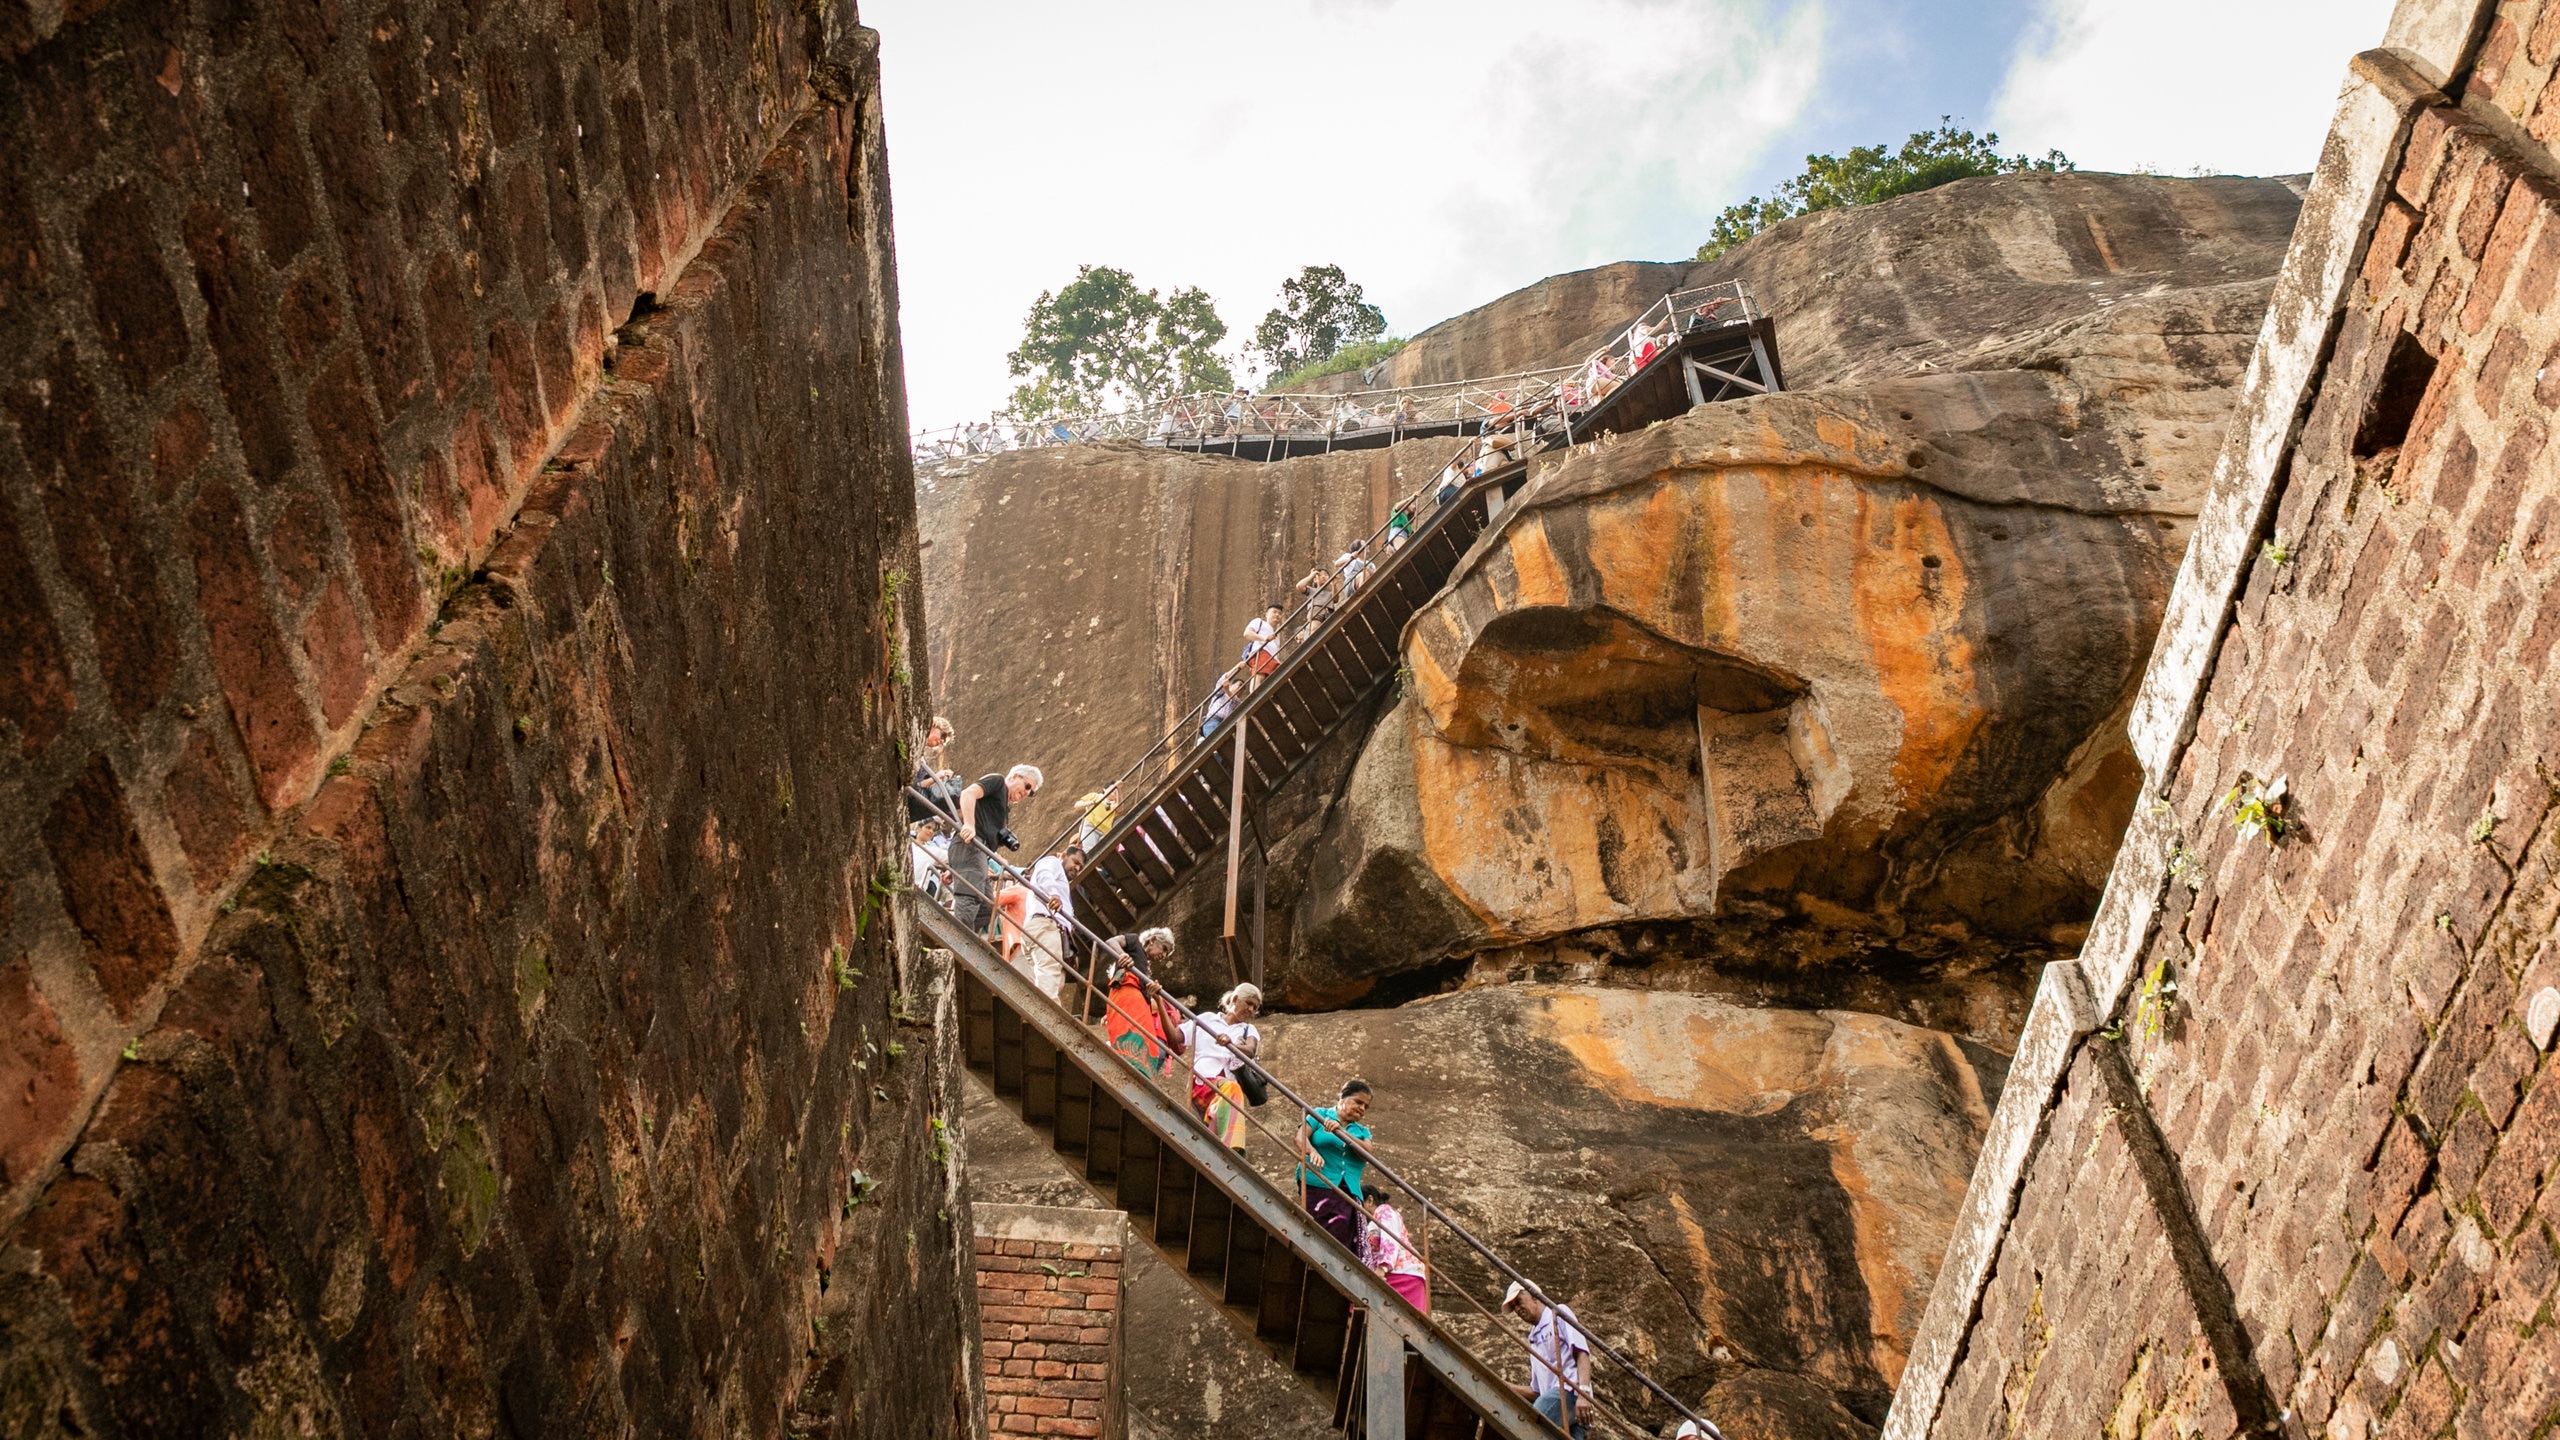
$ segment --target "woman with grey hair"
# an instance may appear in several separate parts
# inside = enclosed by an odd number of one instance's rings
[[[1217,1014],[1200,1014],[1180,1026],[1178,1036],[1182,1048],[1190,1054],[1192,1067],[1190,1097],[1195,1110],[1223,1144],[1240,1152],[1245,1148],[1247,1099],[1236,1076],[1244,1060],[1258,1056],[1260,1033],[1250,1022],[1260,1012],[1262,992],[1251,983],[1241,983],[1222,997]]]
[[[1108,998],[1105,1015],[1105,1029],[1110,1045],[1135,1067],[1150,1075],[1161,1074],[1173,1048],[1168,1039],[1177,1024],[1152,973],[1153,966],[1171,957],[1176,947],[1171,930],[1158,927],[1103,940],[1096,959],[1107,968],[1102,981]]]

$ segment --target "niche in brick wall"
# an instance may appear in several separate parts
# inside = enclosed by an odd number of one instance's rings
[[[2435,375],[2437,360],[2413,334],[2403,331],[2396,336],[2379,381],[2365,409],[2353,445],[2353,454],[2360,461],[2398,450],[2406,440],[2417,411]]]

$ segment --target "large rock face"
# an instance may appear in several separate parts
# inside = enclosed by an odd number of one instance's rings
[[[1412,691],[1367,750],[1316,854],[1297,962],[1314,988],[1455,951],[1621,923],[1765,907],[1901,933],[1914,923],[2032,943],[2087,917],[2135,792],[2116,714],[2136,680],[2197,503],[2198,461],[2219,439],[2220,383],[2236,366],[2264,293],[2254,284],[2142,300],[1995,354],[1999,366],[1715,406],[1547,468],[1405,638]]]
[[[947,758],[972,778],[1025,760],[1043,767],[1053,785],[1016,815],[1025,846],[1038,845],[1073,818],[1071,799],[1116,777],[1201,698],[1241,654],[1243,625],[1270,601],[1287,599],[1293,580],[1385,522],[1394,502],[1435,476],[1456,443],[1436,440],[1270,464],[1105,444],[1021,451],[939,471],[920,484],[919,515],[926,550],[928,651],[933,693],[961,736]]]
[[[1815,1440],[1866,1436],[1899,1373],[2007,1063],[1996,1050],[1863,1013],[1747,1009],[1717,999],[1589,986],[1518,986],[1477,990],[1396,1008],[1277,1018],[1265,1023],[1267,1062],[1294,1089],[1327,1096],[1355,1073],[1375,1086],[1378,1154],[1665,1384],[1739,1435]],[[1325,1430],[1324,1397],[1296,1381],[1191,1281],[1138,1245],[1129,1296],[1131,1417],[1152,1432],[1312,1438]],[[1097,1207],[1103,1201],[974,1080],[966,1117],[971,1195],[981,1201]],[[1443,1229],[1431,1236],[1431,1261],[1448,1269],[1434,1312],[1509,1374],[1520,1367],[1450,1283],[1491,1304],[1501,1286]],[[1248,1152],[1268,1174],[1288,1173],[1277,1146],[1255,1133]],[[1256,1117],[1283,1133],[1295,1112],[1278,1098]],[[1636,1406],[1635,1385],[1603,1376],[1603,1397]]]
[[[2192,179],[2065,173],[1967,180],[1878,206],[1826,211],[1787,222],[1712,263],[1625,262],[1549,278],[1420,332],[1377,374],[1376,385],[1419,385],[1575,363],[1660,295],[1737,278],[1775,319],[1788,383],[1798,389],[1964,366],[1969,356],[2138,295],[2271,278],[2281,262],[2301,199],[2295,181],[2232,177]]]
[[[1401,969],[1441,984],[1451,961],[1572,939],[1585,959],[1697,959],[1750,929],[1750,949],[1800,972],[1849,959],[1906,984],[2075,938],[2132,797],[2114,717],[2138,670],[2298,199],[2281,181],[2030,175],[1965,182],[1887,204],[1791,221],[1712,266],[1622,265],[1547,281],[1427,331],[1394,360],[1388,379],[1418,381],[1566,360],[1663,290],[1738,275],[1776,316],[1790,394],[1712,409],[1556,465],[1408,637],[1409,698],[1366,743],[1348,736],[1264,810],[1270,977],[1295,1004],[1341,1003]],[[973,774],[1027,757],[1049,768],[1054,785],[1018,830],[1043,837],[1065,821],[1066,800],[1119,772],[1234,659],[1245,618],[1436,469],[1444,441],[1267,466],[1097,446],[1006,455],[936,480],[923,500],[935,690],[965,736],[955,764]],[[1192,958],[1212,954],[1224,876],[1211,866],[1166,907]],[[1631,926],[1685,926],[1634,947]]]
[[[1646,994],[1595,986],[1518,986],[1474,990],[1396,1008],[1289,1017],[1265,1026],[1273,1070],[1300,1090],[1326,1095],[1355,1073],[1374,1085],[1378,1154],[1675,1392],[1690,1400],[1748,1374],[1775,1373],[1808,1383],[1873,1421],[1897,1379],[2006,1068],[1996,1051],[1863,1013],[1745,1009],[1707,996]],[[1500,1289],[1444,1230],[1432,1238],[1431,1258],[1487,1304]],[[1443,1293],[1434,1310],[1491,1356],[1505,1353],[1465,1301]],[[1604,1379],[1604,1395],[1634,1406],[1636,1386]]]

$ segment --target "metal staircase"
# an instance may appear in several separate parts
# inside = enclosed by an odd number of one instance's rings
[[[1235,813],[1277,790],[1373,689],[1395,674],[1404,625],[1447,583],[1462,557],[1526,481],[1531,454],[1604,434],[1634,431],[1704,403],[1782,389],[1771,321],[1760,319],[1679,334],[1660,355],[1583,413],[1517,429],[1506,452],[1521,457],[1463,481],[1457,496],[1420,516],[1407,542],[1374,557],[1377,572],[1356,588],[1205,743],[1195,739],[1198,709],[1115,783],[1122,802],[1116,824],[1095,848],[1075,888],[1076,909],[1118,931],[1132,928],[1220,848]]]
[[[1218,1142],[1190,1114],[937,905],[911,898],[909,912],[923,933],[958,960],[964,1062],[987,1076],[995,1093],[1068,1158],[1081,1160],[1083,1179],[1145,1234],[1170,1263],[1202,1285],[1227,1314],[1297,1372],[1335,1387],[1334,1425],[1348,1436],[1422,1440],[1551,1440],[1558,1433],[1479,1358],[1418,1313],[1267,1178]]]

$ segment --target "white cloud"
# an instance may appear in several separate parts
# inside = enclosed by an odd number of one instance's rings
[[[870,0],[862,17],[883,34],[885,105],[911,405],[919,424],[949,423],[999,405],[1010,386],[1002,363],[1036,294],[1071,278],[1079,262],[1124,266],[1150,287],[1206,286],[1238,338],[1275,302],[1279,281],[1305,263],[1341,263],[1403,334],[1550,273],[1628,257],[1683,258],[1812,94],[1821,63],[1822,4],[1777,11],[1763,0],[1277,0],[1252,6],[1137,0],[1097,8],[1018,0]]]
[[[2393,0],[2044,0],[2041,23],[2018,52],[1992,112],[2005,149],[2062,149],[2085,169],[2272,174],[2307,171],[2315,162],[2352,54],[2380,43]]]

